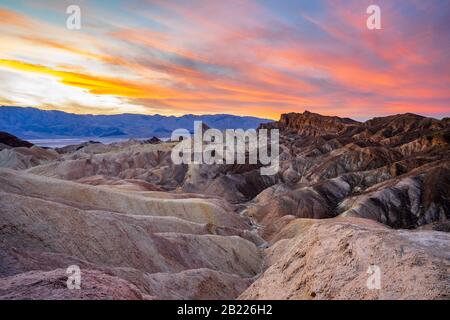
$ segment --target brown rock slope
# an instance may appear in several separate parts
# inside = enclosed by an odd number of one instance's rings
[[[5,132],[0,132],[0,167],[22,170],[45,163],[53,161],[59,158],[58,154],[55,150],[40,148],[27,141],[22,140],[12,135]]]
[[[67,275],[64,268],[50,271],[32,271],[10,277],[0,278],[0,299],[31,299],[46,300],[50,299],[65,300],[100,300],[104,299],[111,300],[139,300],[151,298],[142,294],[138,288],[123,279],[94,270],[83,270],[82,276],[82,285],[81,290],[67,290]]]
[[[334,220],[310,220],[298,219],[290,222],[278,235],[280,239],[267,251],[266,264],[267,270],[241,295],[239,299],[450,299],[450,235],[446,233],[427,231],[399,231],[365,220],[346,219]],[[377,266],[380,271],[380,289],[367,284],[369,277],[367,273],[370,266]]]
[[[7,148],[0,151],[0,167],[13,169],[20,170],[26,169],[42,164],[48,163],[56,160],[60,157],[56,151],[49,149],[45,149],[35,146],[29,148],[25,147]]]
[[[5,169],[0,169],[0,230],[1,248],[8,259],[2,259],[1,274],[9,276],[24,273],[21,281],[32,284],[37,275],[33,274],[29,277],[25,272],[37,268],[44,271],[67,267],[69,261],[78,260],[90,270],[107,271],[139,287],[143,294],[157,296],[161,294],[152,283],[151,279],[162,279],[160,285],[172,279],[171,275],[194,269],[194,274],[178,275],[193,285],[210,278],[217,282],[217,286],[227,286],[229,290],[211,292],[205,289],[192,290],[192,297],[232,298],[244,289],[239,283],[245,283],[259,272],[261,258],[259,250],[254,243],[239,236],[239,229],[248,228],[245,220],[214,201],[205,199],[158,199],[48,178]],[[33,255],[40,262],[33,265],[26,259],[13,258],[19,252],[21,256]],[[41,292],[44,298],[47,293],[45,285]],[[50,264],[43,256],[52,256]],[[176,293],[165,297],[177,297]]]
[[[426,118],[411,114],[407,114],[375,119],[362,123],[334,117],[328,117],[306,112],[302,114],[291,114],[283,115],[280,121],[262,126],[268,128],[279,128],[281,132],[281,167],[278,183],[264,190],[248,203],[246,213],[265,227],[264,234],[269,235],[275,231],[274,226],[282,216],[291,215],[301,218],[330,218],[341,214],[372,219],[396,228],[413,228],[433,222],[447,220],[450,216],[449,186],[450,150],[450,127],[448,121]]]
[[[93,142],[57,149],[63,155],[60,161],[36,163],[28,172],[39,175],[97,185],[106,185],[110,187],[137,191],[154,190],[178,191],[184,193],[195,193],[212,196],[221,195],[225,200],[235,203],[246,201],[253,198],[264,189],[276,183],[278,177],[260,176],[258,166],[196,165],[174,165],[171,160],[171,150],[175,143],[160,143],[156,144],[137,141],[128,141],[128,142],[105,145]],[[30,168],[30,166],[15,167],[3,166],[18,169]]]

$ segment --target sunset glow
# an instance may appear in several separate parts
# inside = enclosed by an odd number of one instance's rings
[[[382,30],[368,30],[366,8],[374,1],[348,0],[299,1],[195,1],[9,1],[1,0],[0,8],[0,105],[28,106],[78,113],[106,114],[131,113],[174,115],[228,113],[278,119],[281,113],[310,111],[359,119],[398,113],[410,112],[439,118],[450,116],[450,2],[437,0],[376,1],[382,11]],[[81,9],[82,28],[77,30],[66,29],[66,7],[76,3]]]

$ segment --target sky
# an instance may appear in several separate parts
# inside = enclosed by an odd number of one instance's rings
[[[278,120],[281,113],[310,111],[328,115],[337,115],[362,120],[378,116],[410,112],[438,118],[450,116],[450,0],[246,0],[213,0],[43,1],[0,0],[0,105],[26,106],[84,114],[107,114],[132,113],[173,115],[194,114],[221,114],[250,115]],[[381,8],[381,30],[369,30],[365,24],[369,16],[366,11],[372,3]],[[67,29],[67,6],[77,4],[81,11],[81,30]]]

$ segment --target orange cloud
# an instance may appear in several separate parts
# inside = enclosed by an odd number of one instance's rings
[[[113,95],[125,97],[158,99],[167,98],[172,95],[171,91],[166,88],[148,85],[144,86],[131,82],[123,81],[118,79],[102,78],[90,75],[78,73],[57,70],[44,66],[31,64],[13,60],[0,59],[0,66],[15,70],[16,70],[53,76],[59,79],[64,84],[89,90],[92,94]]]
[[[146,106],[149,112],[174,113],[220,113],[227,112],[276,118],[282,112],[310,110],[327,114],[362,117],[366,114],[383,114],[399,110],[445,114],[449,112],[449,63],[445,51],[446,45],[434,39],[437,28],[433,21],[419,32],[409,32],[411,17],[398,8],[395,2],[380,0],[383,9],[383,25],[386,29],[379,32],[369,32],[365,27],[365,1],[322,0],[321,13],[314,10],[295,10],[280,12],[282,5],[272,6],[256,1],[209,2],[190,0],[181,2],[154,1],[143,3],[140,12],[107,12],[116,19],[99,24],[91,13],[87,29],[71,34],[63,27],[5,9],[0,9],[0,24],[6,25],[5,39],[19,39],[13,49],[1,48],[6,57],[0,63],[0,67],[51,76],[67,86],[81,88],[94,95],[108,95],[122,97],[128,102]],[[83,106],[72,106],[67,100],[67,108],[81,113]],[[128,14],[139,22],[139,28],[132,22]],[[71,53],[80,57],[64,54]]]
[[[0,8],[0,25],[8,25],[26,27],[30,27],[34,26],[32,20],[21,14],[17,13],[14,11],[2,8]]]

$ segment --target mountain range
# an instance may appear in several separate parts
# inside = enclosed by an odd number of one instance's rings
[[[179,117],[173,116],[129,114],[109,115],[81,115],[52,110],[48,111],[35,108],[2,106],[0,110],[0,131],[4,131],[24,139],[44,139],[72,137],[120,137],[141,138],[154,136],[161,137],[169,137],[174,129],[183,128],[193,131],[193,121],[202,121],[210,127],[222,130],[239,128],[244,129],[256,128],[261,124],[272,120],[246,116],[238,116],[225,114],[213,115],[184,115]]]

